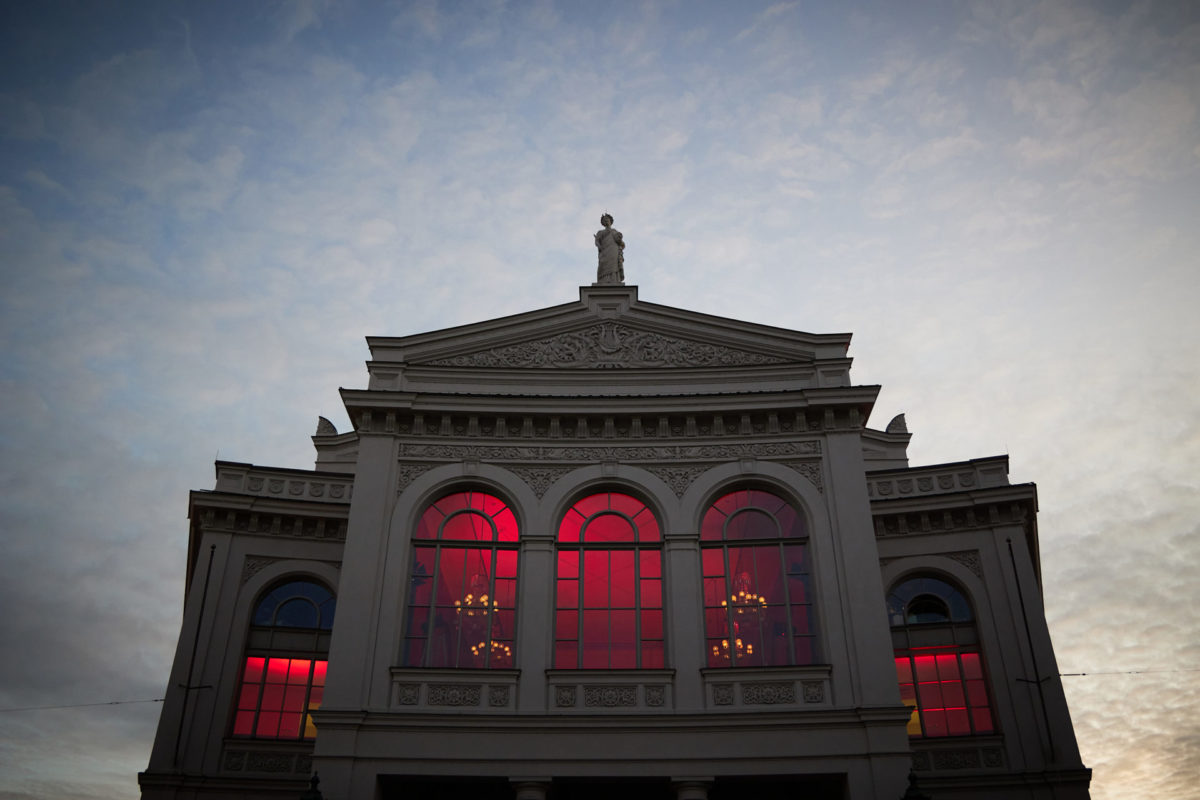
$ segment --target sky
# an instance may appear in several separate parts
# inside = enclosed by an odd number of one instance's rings
[[[853,382],[883,385],[870,425],[906,413],[914,466],[1008,453],[1013,482],[1037,482],[1046,613],[1061,672],[1090,674],[1062,679],[1096,800],[1193,798],[1200,778],[1200,314],[1200,2],[1167,2],[508,2],[15,2],[0,4],[0,601],[0,798],[135,798],[161,705],[153,702],[32,710],[26,708],[161,699],[180,625],[190,490],[212,488],[215,458],[309,469],[318,414],[349,427],[337,387],[365,388],[366,335],[405,335],[573,301],[596,274],[593,234],[607,209],[626,238],[625,278],[646,301],[816,333],[852,331]]]

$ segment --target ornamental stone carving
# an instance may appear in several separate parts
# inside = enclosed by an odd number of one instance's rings
[[[294,761],[294,754],[255,751],[251,751],[246,754],[246,771],[276,773],[291,772]]]
[[[231,771],[241,771],[245,768],[246,755],[246,751],[226,751],[224,761],[224,769]]]
[[[962,564],[970,570],[976,577],[983,578],[983,573],[980,556],[977,550],[966,551],[940,554],[957,562]]]
[[[984,767],[997,768],[1004,766],[1004,762],[1003,749],[990,747],[982,749],[982,761]]]
[[[918,751],[913,753],[912,759],[913,771],[929,771],[931,768],[929,753],[924,751]]]
[[[586,463],[646,461],[667,462],[694,461],[724,461],[745,458],[765,458],[820,454],[821,449],[819,441],[797,441],[793,442],[710,445],[611,446],[607,447],[536,445],[464,445],[405,443],[399,447],[404,458],[427,459],[494,461],[534,461],[555,460]]]
[[[688,466],[686,467],[648,467],[649,471],[664,481],[678,497],[682,497],[697,477],[708,469],[708,466]]]
[[[742,702],[746,705],[767,705],[795,703],[795,692],[794,685],[789,682],[756,682],[744,684],[742,688]]]
[[[803,681],[802,686],[803,698],[805,703],[822,703],[824,700],[824,683],[821,681]]]
[[[565,332],[551,337],[494,348],[481,352],[434,360],[428,363],[435,366],[502,368],[583,368],[587,369],[610,368],[697,367],[759,365],[787,363],[787,359],[635,329],[617,322],[604,322],[576,331]]]
[[[568,472],[566,468],[515,467],[508,468],[514,473],[520,477],[533,491],[540,500],[552,484]]]
[[[280,560],[280,558],[247,556],[245,559],[240,583],[244,584],[264,568]]]
[[[632,686],[584,686],[584,705],[588,707],[631,707],[637,705],[636,688]]]
[[[789,463],[788,466],[796,471],[808,480],[819,492],[823,493],[823,480],[821,466],[819,462],[813,461]]]
[[[481,691],[479,685],[443,684],[432,684],[428,686],[427,704],[433,706],[476,706],[480,704]]]
[[[488,696],[489,706],[494,707],[507,707],[509,703],[509,686],[490,686]]]
[[[645,686],[645,702],[648,707],[662,707],[665,703],[665,687],[660,685]]]
[[[734,701],[733,684],[716,684],[712,687],[713,697],[713,701],[715,705],[732,705]]]
[[[426,464],[401,463],[398,469],[398,483],[397,488],[400,493],[418,477],[425,472],[432,468],[432,465]]]
[[[576,707],[576,690],[574,686],[560,686],[555,688],[555,703],[557,707],[564,708]]]
[[[416,705],[419,701],[419,684],[407,683],[397,685],[396,690],[396,701],[398,705]]]
[[[936,750],[932,751],[934,769],[941,770],[974,769],[979,767],[981,762],[978,750],[974,749],[963,749],[959,750]]]

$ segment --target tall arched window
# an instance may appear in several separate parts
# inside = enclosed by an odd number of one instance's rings
[[[233,736],[278,739],[312,739],[317,732],[309,712],[320,707],[325,683],[327,656],[336,603],[334,596],[327,588],[313,581],[293,579],[275,586],[260,599],[254,611],[237,699],[233,730]]]
[[[662,541],[659,523],[644,502],[626,494],[607,492],[588,496],[575,503],[564,516],[558,529],[554,667],[562,669],[662,668],[664,664]]]
[[[430,505],[420,517],[414,537],[414,549],[407,602],[403,665],[415,667],[482,668],[511,668],[514,662],[515,611],[519,532],[515,515],[503,500],[484,492],[470,491],[453,493]]]
[[[916,577],[904,581],[893,588],[887,599],[897,673],[903,703],[913,708],[908,725],[908,735],[915,737],[938,737],[993,733],[995,729],[971,606],[960,590],[943,580],[932,577]]]
[[[785,500],[769,492],[756,489],[741,489],[724,495],[710,506],[702,519],[701,538],[704,589],[707,662],[710,667],[803,665],[815,663],[817,651],[812,611],[812,592],[807,544],[806,517]]]

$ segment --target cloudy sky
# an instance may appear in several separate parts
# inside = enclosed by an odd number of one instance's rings
[[[307,468],[318,414],[348,426],[336,389],[366,386],[364,335],[403,335],[571,301],[596,272],[592,234],[606,208],[626,237],[626,274],[644,300],[813,332],[854,331],[855,382],[884,385],[872,424],[907,413],[914,465],[1010,453],[1013,481],[1037,481],[1047,612],[1061,671],[1092,675],[1063,678],[1095,799],[1193,797],[1200,774],[1200,426],[1200,4],[1193,2],[647,2],[81,2],[4,3],[0,35],[0,601],[0,797],[136,798],[135,773],[146,766],[159,704],[9,710],[162,697],[180,621],[189,488],[212,488],[214,458]]]

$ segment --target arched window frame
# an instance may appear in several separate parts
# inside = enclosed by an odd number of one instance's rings
[[[555,629],[553,667],[559,669],[660,669],[665,667],[663,539],[658,516],[645,500],[616,488],[590,492],[573,503],[560,518],[556,536]]]
[[[701,520],[701,552],[704,600],[706,664],[711,668],[797,666],[818,663],[819,650],[813,602],[814,590],[807,517],[801,507],[771,487],[741,486],[726,489],[707,505]]]
[[[994,734],[996,729],[986,669],[980,648],[974,613],[966,593],[947,577],[930,573],[908,575],[894,584],[887,597],[888,616],[892,635],[895,661],[902,702],[913,708],[908,725],[909,737],[932,738]],[[944,615],[929,612],[931,599],[938,600],[948,613]]]
[[[336,609],[336,596],[323,582],[307,575],[291,575],[274,581],[255,601],[235,700],[231,732],[234,737],[283,740],[309,740],[315,738],[316,730],[310,713],[322,704],[330,637]]]
[[[515,665],[516,601],[520,529],[511,504],[487,489],[461,488],[444,493],[439,499],[426,505],[417,521],[412,542],[412,555],[406,601],[405,635],[401,662],[408,667],[476,669],[508,669]]]

